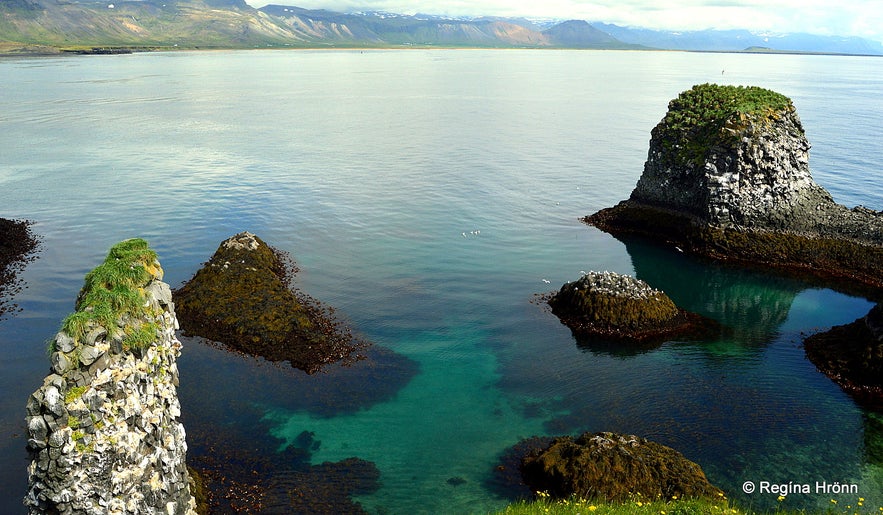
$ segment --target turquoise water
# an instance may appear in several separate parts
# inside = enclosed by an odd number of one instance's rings
[[[173,287],[191,276],[224,238],[246,229],[291,254],[301,268],[296,285],[331,306],[361,335],[390,352],[375,358],[372,366],[308,377],[226,354],[197,339],[184,339],[180,389],[189,435],[248,427],[252,439],[281,448],[313,432],[312,464],[357,457],[377,463],[381,487],[357,498],[372,513],[485,513],[509,501],[493,484],[499,455],[524,437],[606,430],[630,432],[673,446],[701,465],[711,480],[740,502],[761,508],[776,505],[775,496],[740,493],[743,481],[857,483],[867,505],[883,506],[883,463],[874,451],[881,425],[806,361],[800,343],[804,334],[851,321],[869,311],[870,301],[773,275],[723,268],[637,241],[619,241],[577,220],[627,197],[641,172],[651,128],[663,117],[668,101],[697,82],[717,82],[766,86],[793,98],[813,146],[810,164],[816,179],[842,203],[880,208],[883,192],[877,166],[883,159],[877,131],[883,116],[883,71],[875,58],[629,52],[417,50],[175,53],[0,61],[0,200],[1,216],[32,219],[44,242],[41,257],[22,276],[29,286],[17,299],[24,311],[0,323],[0,512],[16,513],[25,488],[24,402],[48,370],[44,344],[72,305],[85,273],[120,239],[141,235],[156,249]],[[533,297],[579,276],[580,270],[612,270],[636,275],[667,292],[678,304],[732,326],[733,333],[714,341],[667,343],[656,349],[627,352],[599,342],[579,343]],[[791,495],[790,507],[824,507],[828,495]],[[192,453],[208,452],[191,440]]]

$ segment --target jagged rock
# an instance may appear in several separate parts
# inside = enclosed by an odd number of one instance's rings
[[[53,342],[52,362],[54,371],[27,401],[28,446],[31,456],[28,489],[24,502],[30,513],[103,514],[153,513],[180,514],[196,513],[185,463],[187,449],[176,390],[177,376],[176,360],[182,347],[175,335],[175,312],[168,308],[168,285],[158,282],[163,273],[154,253],[143,240],[126,240],[112,248],[105,263],[86,275],[86,283],[78,298],[77,311],[68,317]],[[115,353],[108,353],[112,346],[104,338],[110,337],[120,342]]]
[[[670,102],[667,115],[653,130],[643,173],[629,199],[585,218],[586,222],[614,234],[632,233],[644,235],[695,253],[719,259],[755,265],[776,267],[881,288],[883,284],[879,271],[883,266],[883,213],[859,206],[851,210],[834,202],[830,194],[811,179],[808,156],[809,145],[795,108],[789,98],[763,88],[723,86],[704,84],[684,92]]]
[[[288,361],[293,366],[309,373],[318,372],[324,365],[340,361],[349,362],[357,357],[353,354],[364,345],[353,339],[350,333],[335,322],[329,310],[305,294],[291,289],[289,284],[294,268],[280,253],[253,234],[244,231],[224,241],[209,261],[186,283],[174,293],[177,312],[183,329],[187,334],[200,336],[225,344],[228,348],[274,361]]]
[[[715,322],[677,307],[665,293],[634,277],[606,271],[602,272],[591,271],[576,281],[566,283],[547,300],[553,312],[572,331],[577,339],[594,336],[642,342],[659,341],[677,336],[686,337],[698,337],[721,331],[720,325]]]
[[[556,498],[568,498],[574,495],[587,499],[597,499],[609,501],[626,501],[636,494],[647,500],[700,497],[716,499],[723,497],[723,492],[709,483],[701,467],[673,449],[637,436],[604,432],[584,434],[576,438],[569,436],[558,437],[542,450],[531,452],[522,459],[522,476],[526,484],[535,492],[545,492]]]
[[[808,358],[818,369],[840,385],[845,390],[862,401],[867,402],[878,407],[883,406],[883,303],[878,303],[866,315],[849,324],[836,326],[828,331],[809,336],[803,344]]]

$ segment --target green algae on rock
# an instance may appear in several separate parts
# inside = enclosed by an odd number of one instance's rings
[[[788,98],[768,90],[706,84],[692,88],[670,103],[668,113],[653,130],[644,170],[629,199],[585,218],[585,222],[615,235],[638,234],[678,247],[687,252],[746,265],[772,267],[861,287],[882,288],[883,284],[879,271],[883,266],[883,213],[861,206],[851,209],[835,203],[828,192],[813,181],[809,167],[809,145],[796,110]]]
[[[595,336],[640,342],[657,341],[679,336],[690,337],[709,334],[720,330],[720,326],[715,322],[677,307],[665,293],[636,278],[611,272],[596,272],[592,271],[582,276],[579,280],[565,284],[547,300],[552,311],[578,337]]]
[[[204,337],[224,344],[229,348],[272,361],[288,361],[294,367],[311,374],[319,371],[326,364],[357,359],[356,351],[364,346],[334,320],[330,310],[302,292],[292,290],[289,284],[294,268],[282,253],[272,248],[254,234],[242,232],[224,241],[211,258],[193,277],[174,293],[179,319],[185,333]]]
[[[834,327],[828,331],[809,336],[804,342],[806,356],[816,367],[859,401],[879,408],[883,406],[883,304],[877,303],[867,315],[851,323]]]
[[[607,501],[625,501],[635,496],[653,500],[659,499],[666,500],[703,497],[713,499],[723,498],[723,492],[709,482],[699,465],[687,459],[679,452],[669,447],[636,436],[605,432],[585,433],[578,437],[564,436],[556,438],[544,449],[530,453],[522,459],[522,476],[525,483],[535,492],[545,492],[556,498],[568,498],[575,495],[585,499],[595,499]]]

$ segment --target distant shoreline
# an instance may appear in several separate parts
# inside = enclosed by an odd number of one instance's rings
[[[722,54],[784,55],[831,56],[854,57],[883,57],[877,54],[858,54],[834,52],[819,52],[766,49],[724,50],[696,50],[641,48],[622,48],[538,47],[525,47],[513,46],[509,47],[441,45],[334,46],[327,45],[305,46],[279,46],[249,47],[233,46],[225,47],[203,46],[185,47],[175,46],[99,45],[79,45],[59,47],[50,45],[0,42],[0,58],[45,57],[55,57],[69,55],[126,55],[136,53],[161,52],[207,52],[211,51],[298,50],[357,51],[400,50],[531,50],[544,51],[553,50],[586,51],[674,52]]]

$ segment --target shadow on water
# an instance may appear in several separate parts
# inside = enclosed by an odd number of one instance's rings
[[[351,497],[372,492],[379,487],[379,471],[373,463],[354,457],[337,462],[311,466],[311,455],[323,445],[312,433],[304,432],[290,446],[270,434],[271,423],[265,419],[266,406],[280,406],[325,418],[355,412],[391,398],[418,372],[416,363],[383,347],[371,346],[364,351],[366,358],[350,366],[329,366],[324,373],[310,375],[287,366],[228,352],[202,339],[181,337],[185,349],[178,362],[184,376],[179,391],[184,423],[188,433],[188,463],[203,475],[214,512],[311,513],[358,513],[363,510]]]

